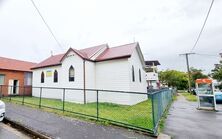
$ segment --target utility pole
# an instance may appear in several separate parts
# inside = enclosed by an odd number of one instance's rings
[[[194,53],[183,53],[185,54],[180,54],[180,56],[185,56],[186,58],[187,71],[188,77],[188,88],[189,86],[188,92],[191,92],[191,77],[190,73],[189,60],[189,55],[196,54]]]

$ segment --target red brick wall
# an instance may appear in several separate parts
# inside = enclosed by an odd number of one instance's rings
[[[32,89],[30,88],[31,86],[25,88],[25,93],[24,90],[24,86],[25,72],[19,71],[3,70],[0,69],[0,74],[1,74],[5,75],[5,79],[4,84],[5,85],[7,86],[3,86],[4,87],[0,88],[0,94],[2,91],[2,95],[7,96],[8,94],[8,86],[6,85],[9,85],[9,81],[10,79],[14,80],[18,80],[19,82],[19,93],[20,95],[24,93],[24,94],[29,95],[31,95],[32,92],[31,91]]]

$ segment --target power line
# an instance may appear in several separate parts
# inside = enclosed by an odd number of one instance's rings
[[[205,56],[218,57],[220,57],[220,55],[207,54],[201,53],[195,53],[196,55]]]
[[[196,47],[202,33],[206,24],[208,18],[212,7],[214,2],[214,0],[212,0],[211,5],[210,3],[210,7],[207,14],[204,22],[200,32],[195,42],[193,47],[192,48],[190,52],[192,52],[195,48]]]
[[[30,0],[33,5],[38,13],[42,20],[46,26],[48,30],[51,34],[58,45],[63,51],[63,47],[62,46],[54,34],[52,30],[42,15],[40,11],[36,5],[33,0]]]

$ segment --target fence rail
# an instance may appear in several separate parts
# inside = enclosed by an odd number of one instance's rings
[[[22,104],[23,105],[32,105],[36,106],[40,108],[46,108],[53,109],[68,113],[86,117],[90,119],[101,121],[105,121],[109,123],[125,127],[142,131],[154,135],[156,134],[159,122],[164,112],[172,101],[175,90],[164,89],[156,91],[151,93],[133,92],[121,91],[107,90],[85,89],[85,90],[77,88],[65,88],[43,87],[17,86],[0,85],[0,95],[2,100],[9,101],[14,101]],[[86,92],[86,96],[82,93]]]

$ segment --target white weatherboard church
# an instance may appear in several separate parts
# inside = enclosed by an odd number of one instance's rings
[[[147,88],[144,69],[145,65],[144,59],[140,48],[138,43],[132,43],[110,48],[107,44],[106,44],[79,50],[74,49],[70,48],[66,53],[52,56],[43,61],[36,65],[32,68],[33,72],[33,87],[72,88],[78,88],[83,90],[72,90],[66,89],[65,94],[65,100],[78,103],[83,103],[96,102],[96,92],[87,90],[88,89],[93,89],[110,90],[121,91],[140,92],[145,93],[147,92]],[[132,105],[138,103],[147,99],[147,96],[145,95],[130,94],[99,91],[99,102],[105,102],[114,103],[128,105]],[[48,98],[59,99],[63,99],[63,89],[49,89],[43,88],[42,93],[42,97]],[[32,96],[40,97],[40,88],[33,88]]]

